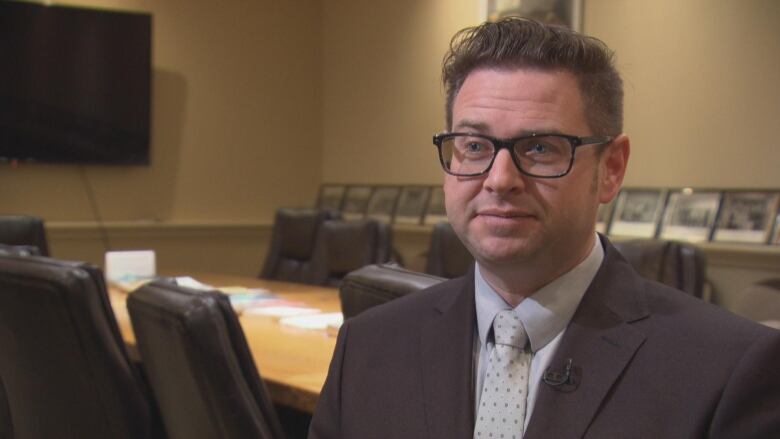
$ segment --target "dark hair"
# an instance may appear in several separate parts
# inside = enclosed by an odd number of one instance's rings
[[[443,59],[442,78],[446,91],[446,107],[447,127],[451,129],[453,102],[467,76],[477,68],[528,68],[552,71],[561,70],[571,72],[577,79],[583,101],[586,120],[593,133],[599,135],[616,135],[622,132],[623,106],[623,90],[622,81],[614,65],[614,54],[603,42],[595,38],[583,35],[561,26],[544,24],[534,20],[511,17],[493,23],[489,22],[459,31],[451,40],[450,49]]]

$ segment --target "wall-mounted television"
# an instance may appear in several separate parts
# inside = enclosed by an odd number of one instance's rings
[[[41,163],[113,164],[144,165],[150,162],[151,38],[151,14],[46,5],[12,1],[0,1],[0,162]]]

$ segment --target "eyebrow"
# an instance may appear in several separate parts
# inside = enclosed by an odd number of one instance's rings
[[[453,132],[464,132],[461,130],[474,130],[468,132],[473,132],[477,134],[484,134],[489,131],[489,127],[487,123],[466,119],[459,121],[457,125],[453,126]],[[554,129],[532,129],[528,130],[522,130],[512,138],[528,136],[534,134],[564,134],[560,130]]]
[[[471,129],[479,133],[483,133],[488,131],[488,125],[482,122],[479,122],[467,119],[462,119],[464,120],[459,121],[457,125],[453,126],[453,131],[458,131],[464,129]]]

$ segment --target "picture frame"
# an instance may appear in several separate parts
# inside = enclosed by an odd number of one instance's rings
[[[772,235],[770,242],[770,244],[775,245],[780,245],[780,212],[778,212],[775,217],[774,225]]]
[[[670,240],[680,240],[690,242],[705,242],[709,240],[713,231],[722,196],[720,191],[686,189],[676,190],[670,193],[660,232],[660,238]]]
[[[374,188],[368,203],[366,213],[366,217],[388,224],[392,222],[400,192],[400,186],[379,186]]]
[[[668,193],[667,189],[637,188],[622,189],[617,198],[609,229],[609,235],[639,238],[656,238],[659,223],[665,207]]]
[[[318,209],[337,211],[341,211],[342,204],[346,190],[346,186],[339,184],[322,184],[320,188],[315,206]]]
[[[394,223],[399,224],[414,224],[418,225],[422,223],[431,188],[428,186],[404,186],[401,190],[394,217]]]
[[[496,21],[509,16],[518,16],[537,20],[549,24],[555,24],[565,26],[577,31],[582,31],[583,0],[538,0],[534,1],[522,0],[479,0],[479,6],[478,17],[480,21]]]
[[[441,186],[431,187],[429,198],[426,207],[423,223],[425,225],[434,225],[442,221],[447,221],[447,217],[444,196],[444,192]]]
[[[617,196],[613,200],[608,203],[604,204],[600,204],[597,212],[596,227],[596,231],[604,235],[608,234],[610,225],[614,211]]]
[[[723,196],[723,200],[713,238],[714,242],[730,242],[763,244],[770,242],[772,230],[780,201],[780,192],[762,191],[726,191]]]
[[[349,185],[346,189],[341,211],[343,218],[347,220],[364,218],[373,189],[373,187],[366,185]]]

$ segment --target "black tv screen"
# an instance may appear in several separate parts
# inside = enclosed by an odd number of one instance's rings
[[[151,72],[151,15],[147,14],[44,5],[0,0],[0,161],[102,164],[127,164],[140,165],[149,163]]]

